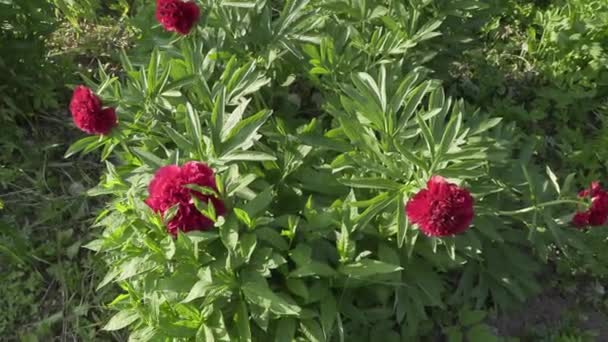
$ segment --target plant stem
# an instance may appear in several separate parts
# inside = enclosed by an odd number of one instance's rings
[[[498,211],[497,214],[500,215],[515,215],[525,213],[539,209],[545,207],[553,206],[563,204],[571,204],[584,205],[587,203],[583,202],[574,200],[554,200],[529,207],[512,211]]]

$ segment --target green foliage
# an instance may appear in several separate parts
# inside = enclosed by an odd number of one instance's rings
[[[400,340],[503,341],[490,320],[545,289],[538,274],[554,266],[561,278],[588,274],[601,279],[606,276],[606,232],[601,228],[580,232],[569,225],[572,212],[586,204],[576,198],[576,191],[605,174],[606,55],[605,48],[608,8],[603,0],[556,1],[546,4],[522,1],[382,0],[197,1],[202,15],[197,27],[185,38],[165,32],[155,21],[153,1],[0,0],[0,50],[0,108],[7,114],[0,118],[0,272],[0,308],[0,332],[9,331],[27,341],[54,336],[82,340],[185,341],[341,341]],[[217,172],[218,193],[229,209],[224,218],[199,201],[195,207],[216,222],[211,230],[168,235],[165,225],[173,210],[160,217],[144,204],[150,179],[159,167],[193,160],[205,162]],[[475,198],[475,218],[469,231],[457,236],[431,239],[408,220],[403,206],[435,174],[470,190]],[[73,83],[76,71],[119,115],[119,127],[109,135],[74,139],[66,129],[66,116],[50,113],[67,106],[63,83]],[[539,329],[525,338],[565,341],[588,341],[594,336],[568,323],[555,331]],[[93,223],[90,219],[97,203],[105,203]],[[96,78],[88,79],[92,64],[100,65]],[[88,190],[101,169],[101,183]],[[93,152],[104,164],[92,163]],[[109,303],[101,313],[99,301]]]
[[[81,249],[82,245],[91,239],[89,228],[94,202],[86,200],[85,191],[97,178],[96,165],[85,159],[65,161],[62,157],[66,147],[66,140],[72,140],[74,132],[65,110],[69,90],[63,84],[73,81],[77,66],[71,53],[59,54],[50,42],[63,24],[64,18],[55,16],[55,9],[46,1],[34,0],[0,1],[0,96],[0,204],[0,305],[3,309],[0,313],[0,334],[3,340],[34,340],[60,336],[65,339],[90,340],[101,337],[97,331],[104,316],[98,309],[107,291],[96,293],[91,285],[99,281],[99,263]]]
[[[489,12],[480,40],[475,40],[461,58],[449,60],[453,66],[450,70],[453,90],[490,111],[500,113],[508,120],[514,120],[538,140],[538,154],[547,162],[564,173],[575,172],[586,178],[581,179],[583,185],[605,174],[604,155],[600,151],[604,138],[606,106],[605,98],[608,94],[607,54],[605,44],[607,38],[608,6],[605,1],[554,1],[543,7],[535,3],[512,0],[497,1],[495,11]]]
[[[114,283],[123,291],[108,305],[116,311],[104,330],[128,329],[133,340],[255,340],[367,341],[379,338],[395,341],[433,335],[433,327],[440,323],[431,313],[451,307],[472,307],[460,315],[458,325],[442,332],[452,337],[484,342],[495,338],[493,330],[483,322],[482,310],[490,305],[503,310],[541,290],[535,276],[554,251],[590,257],[580,239],[586,234],[573,230],[562,215],[576,209],[574,191],[550,170],[542,173],[531,158],[535,145],[521,149],[517,127],[445,94],[440,81],[432,78],[433,40],[441,35],[441,22],[467,17],[477,6],[468,2],[345,2],[297,0],[280,3],[265,2],[201,2],[204,14],[197,29],[188,36],[177,38],[156,28],[142,30],[157,46],[143,45],[120,58],[124,72],[119,76],[100,68],[98,83],[86,80],[107,103],[117,107],[121,125],[108,136],[85,138],[72,144],[66,156],[99,150],[107,168],[102,181],[89,195],[109,195],[111,200],[96,220],[103,233],[86,247],[100,254],[109,268],[98,289]],[[147,186],[155,170],[164,165],[179,164],[192,160],[204,161],[217,171],[218,192],[231,210],[220,219],[203,207],[198,208],[217,223],[211,231],[182,233],[175,238],[167,234],[164,220],[145,205]],[[475,196],[476,219],[466,234],[439,239],[425,236],[405,218],[404,203],[434,175],[442,175],[469,189]],[[142,8],[141,16],[153,21],[151,11]]]

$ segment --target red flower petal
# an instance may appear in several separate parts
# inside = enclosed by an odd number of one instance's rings
[[[102,109],[100,100],[89,88],[82,86],[78,86],[74,91],[70,104],[70,109],[74,122],[78,128],[87,133],[92,134],[108,134],[117,124],[117,117],[114,109],[110,108]]]
[[[600,226],[605,225],[608,220],[608,193],[603,189],[598,181],[596,181],[591,183],[590,187],[583,190],[578,194],[580,198],[591,198],[591,206],[585,211],[580,211],[576,212],[572,219],[572,224],[580,229],[589,226]]]
[[[474,215],[473,204],[473,198],[467,190],[446,181],[443,177],[437,176],[433,176],[427,183],[427,189],[423,189],[413,196],[408,202],[405,209],[410,221],[418,225],[423,233],[429,236],[447,236],[461,233],[468,229],[472,220]]]
[[[198,20],[200,15],[200,11],[197,5],[193,2],[185,2],[181,0],[157,0],[156,7],[156,12],[155,14],[157,19],[166,30],[176,32],[186,36]]]
[[[206,203],[211,203],[214,207],[217,215],[223,215],[226,211],[224,204],[220,199],[186,187],[186,185],[193,184],[217,190],[213,170],[205,164],[197,162],[189,162],[180,167],[174,165],[162,167],[156,173],[149,186],[149,196],[145,201],[154,211],[162,214],[171,207],[178,205],[177,214],[167,223],[167,228],[170,233],[176,235],[178,230],[185,232],[195,230],[206,230],[212,228],[214,223],[211,219],[200,213],[192,201],[192,196],[196,196],[200,200]]]

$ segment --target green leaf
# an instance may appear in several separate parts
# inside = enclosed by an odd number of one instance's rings
[[[235,150],[246,147],[253,144],[253,139],[258,130],[266,121],[273,112],[269,110],[263,110],[239,122],[234,128],[233,128],[227,136],[226,142],[222,144],[221,155],[226,155]]]
[[[147,90],[146,88],[148,94],[152,94],[152,93],[156,87],[156,83],[157,69],[160,59],[158,49],[154,48],[151,55],[146,74],[146,84]]]
[[[336,275],[336,271],[332,268],[326,264],[319,262],[315,261],[311,261],[299,267],[290,273],[288,277],[306,277],[310,276],[325,277],[332,277]]]
[[[429,90],[431,83],[429,82],[424,82],[416,88],[413,92],[413,94],[407,103],[400,116],[397,130],[398,132],[403,130],[416,111],[416,109],[420,104],[423,98]]]
[[[333,336],[333,331],[336,320],[338,313],[338,305],[335,298],[334,298],[333,294],[329,294],[328,296],[321,300],[321,306],[320,311],[321,319],[321,323],[325,336],[328,337]]]
[[[203,323],[199,328],[196,335],[196,341],[205,342],[214,342],[216,341],[215,336],[212,329],[210,327]]]
[[[398,143],[394,143],[396,148],[402,156],[404,156],[407,160],[416,165],[422,170],[428,170],[429,166],[420,158],[417,157],[414,153],[410,151],[410,149]]]
[[[260,240],[262,240],[268,243],[273,247],[281,251],[286,251],[289,247],[288,243],[285,240],[280,233],[273,229],[268,227],[263,227],[255,229],[254,231]]]
[[[248,213],[250,217],[256,217],[268,208],[269,205],[271,204],[274,197],[274,192],[272,187],[268,187],[260,193],[252,200],[247,203],[243,206],[243,210],[244,210]]]
[[[209,280],[205,279],[206,280],[200,280],[194,284],[190,291],[185,299],[180,302],[182,303],[188,303],[198,298],[205,296],[209,290],[213,289],[213,285]]]
[[[497,342],[499,341],[495,334],[494,334],[489,326],[485,324],[474,325],[466,334],[469,342]]]
[[[221,157],[221,160],[226,161],[274,161],[278,158],[270,154],[262,152],[256,151],[234,151],[230,153]]]
[[[266,284],[259,282],[254,282],[250,281],[244,283],[241,288],[242,291],[248,301],[263,308],[268,309],[272,312],[278,315],[298,315],[301,310],[297,305],[289,303],[281,297],[275,294]]]
[[[248,263],[256,247],[257,243],[257,239],[255,234],[253,233],[246,233],[240,237],[239,241],[241,252],[242,257],[246,260],[244,261]]]
[[[275,342],[281,342],[294,341],[295,334],[296,330],[296,325],[294,319],[288,318],[281,318],[278,322],[275,334]]]
[[[220,237],[223,243],[228,249],[232,251],[236,251],[237,246],[239,237],[238,228],[238,223],[235,217],[229,216],[224,225],[220,226]]]
[[[100,239],[96,239],[82,246],[82,248],[84,248],[97,252],[99,252],[103,247],[104,240]]]
[[[348,229],[344,223],[343,223],[341,227],[341,231],[336,242],[338,253],[340,257],[340,262],[347,262],[351,260],[355,257],[356,249],[355,242],[350,240],[350,233]]]
[[[213,291],[217,291],[217,289],[225,285],[219,282],[214,282],[212,276],[211,271],[209,267],[202,267],[198,272],[198,277],[201,279],[195,283],[191,288],[187,297],[183,299],[181,303],[186,303],[190,302],[195,299],[205,296]]]
[[[202,130],[199,116],[195,111],[191,104],[188,102],[186,105],[188,117],[188,121],[187,121],[189,129],[192,134],[191,140],[192,140],[197,148],[201,158],[203,157],[203,141]]]
[[[435,154],[435,141],[432,134],[430,129],[426,122],[424,121],[420,115],[417,115],[416,118],[419,126],[420,126],[422,134],[427,145],[428,150],[432,156],[436,155]]]
[[[404,200],[403,194],[397,198],[397,211],[396,215],[397,219],[397,243],[399,248],[403,247],[407,237],[407,233],[409,226],[409,221],[405,213]]]
[[[197,80],[199,76],[195,75],[188,75],[173,81],[167,84],[164,88],[163,92],[167,92],[175,89],[179,89],[185,86],[189,85]]]
[[[131,149],[145,164],[154,168],[155,169],[157,169],[165,165],[165,164],[162,159],[151,153],[140,148],[135,147]]]
[[[71,145],[65,153],[64,158],[68,158],[73,155],[85,149],[88,145],[93,144],[100,140],[101,139],[97,136],[89,136],[78,140]]]
[[[470,326],[474,324],[478,323],[484,320],[486,316],[486,312],[482,310],[462,310],[462,311],[459,316],[459,320],[461,325],[464,326]]]
[[[177,146],[177,147],[186,152],[189,152],[194,150],[194,145],[189,140],[169,126],[164,126],[163,128],[164,130]]]
[[[447,127],[444,129],[444,133],[440,142],[436,158],[437,161],[441,160],[444,154],[449,150],[453,143],[455,138],[459,134],[462,121],[462,114],[459,112],[457,115],[452,117],[448,123]]]
[[[224,121],[225,113],[225,104],[226,89],[222,86],[218,92],[215,99],[214,106],[211,116],[211,128],[213,143],[217,150],[221,145],[221,138],[223,130]]]
[[[396,190],[400,188],[401,184],[395,182],[384,178],[374,177],[369,177],[365,178],[351,178],[349,179],[343,178],[338,181],[343,184],[355,188],[385,189]]]
[[[256,4],[256,2],[255,1],[249,2],[244,2],[228,1],[224,1],[220,3],[222,4],[220,5],[228,7],[245,8],[254,8]]]
[[[131,309],[126,309],[128,310],[123,310],[114,315],[102,329],[108,331],[114,331],[122,329],[128,326],[134,322],[139,318],[139,314],[135,310]]]
[[[418,79],[419,75],[416,71],[412,71],[414,72],[409,73],[400,84],[398,89],[392,97],[390,103],[390,107],[393,114],[396,114],[402,106],[405,100],[406,96],[410,93],[411,87],[415,84]],[[417,107],[420,100],[416,103],[412,103],[413,108]],[[412,115],[407,112],[402,115]],[[407,119],[404,119],[406,125],[407,123]],[[423,96],[425,92],[422,92],[422,96]]]
[[[364,259],[357,262],[345,265],[341,265],[338,269],[340,273],[356,278],[363,278],[381,274],[386,274],[396,272],[403,270],[403,268],[399,266],[386,263],[381,261],[369,259]]]
[[[476,135],[484,132],[494,127],[499,124],[502,120],[502,118],[492,118],[484,120],[475,130],[474,130],[469,134],[472,135]]]
[[[373,203],[360,215],[355,219],[356,226],[356,230],[360,230],[364,228],[371,220],[395,200],[387,193],[382,193],[373,199]]]
[[[221,141],[225,141],[232,130],[242,119],[244,113],[250,101],[249,99],[245,99],[238,105],[228,117],[224,124],[222,132]]]
[[[461,342],[463,341],[464,335],[461,330],[457,327],[450,327],[444,329],[444,332],[447,338],[447,342]]]
[[[307,287],[304,281],[300,279],[294,278],[288,278],[286,282],[287,287],[291,293],[295,294],[305,299],[306,300],[308,300],[309,296],[309,292]]]
[[[246,303],[244,301],[240,301],[237,311],[235,314],[234,318],[239,334],[239,341],[244,342],[248,342],[252,341],[251,332],[249,321],[249,314]]]
[[[117,278],[117,281],[125,280],[134,276],[144,273],[148,271],[154,267],[152,263],[148,261],[143,257],[134,257],[123,263],[117,268],[120,269],[120,274]]]
[[[550,179],[558,195],[562,193],[561,192],[557,177],[553,172],[547,164],[546,168],[546,172]]]
[[[326,341],[323,332],[319,323],[314,320],[309,319],[300,321],[300,327],[307,339],[307,341],[314,342],[322,342]]]
[[[245,224],[246,226],[250,228],[253,226],[253,222],[252,220],[247,213],[247,212],[239,208],[234,208],[233,211],[238,220]]]

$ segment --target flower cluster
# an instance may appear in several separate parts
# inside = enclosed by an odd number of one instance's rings
[[[114,108],[102,108],[101,100],[88,88],[84,86],[77,86],[74,92],[69,106],[75,125],[83,131],[90,134],[96,134],[107,135],[117,124],[117,117]]]
[[[579,198],[583,199],[586,198],[591,200],[591,204],[586,211],[577,211],[573,217],[572,222],[576,227],[583,228],[589,226],[600,226],[606,224],[608,217],[608,192],[605,191],[598,182],[593,182],[590,187],[578,193]]]
[[[195,185],[217,191],[215,180],[214,171],[204,163],[190,161],[180,167],[176,165],[171,165],[159,168],[149,186],[149,197],[145,200],[146,204],[156,212],[163,215],[172,207],[177,206],[177,212],[169,221],[167,225],[170,233],[176,235],[179,230],[186,232],[194,230],[207,230],[213,227],[214,221],[202,214],[196,207],[193,197],[209,205],[213,205],[217,215],[222,215],[226,212],[223,201],[213,195],[205,194],[186,186]]]
[[[157,19],[166,30],[176,32],[185,35],[189,33],[199,18],[200,14],[198,6],[193,2],[188,2],[180,0],[157,0],[156,7],[156,12],[155,14]]]
[[[419,226],[422,232],[428,236],[434,236],[439,237],[453,235],[461,233],[468,229],[474,215],[473,205],[474,201],[469,191],[447,181],[443,178],[439,176],[433,176],[427,183],[427,188],[421,190],[410,199],[406,206],[406,210],[409,220]]]

